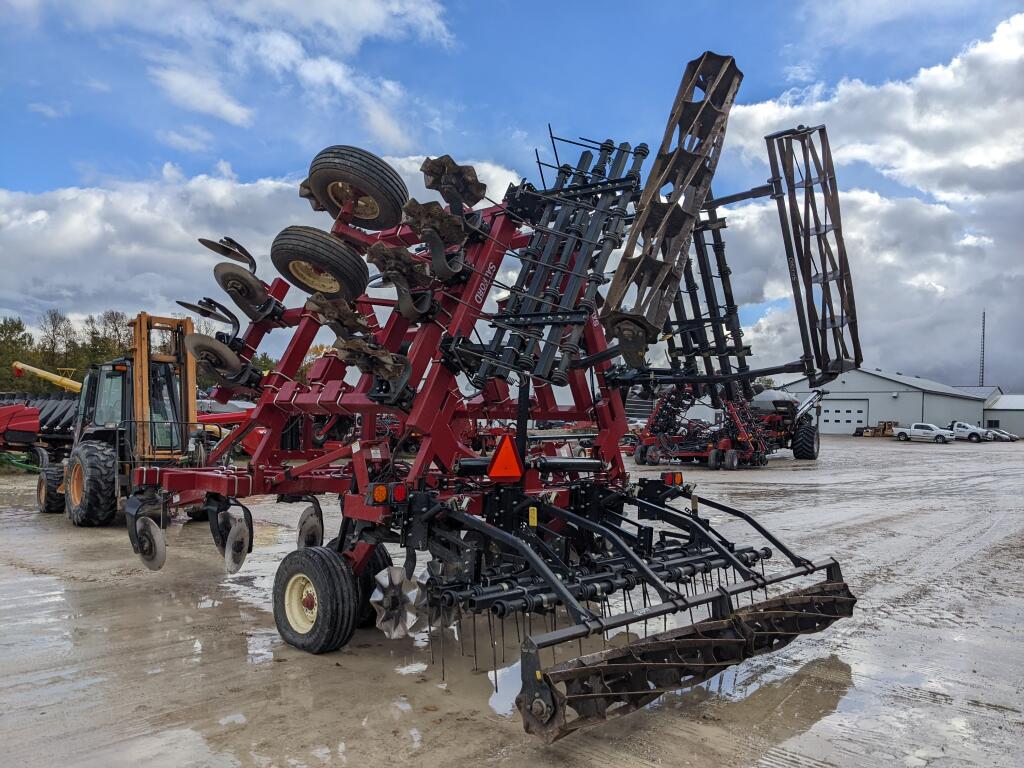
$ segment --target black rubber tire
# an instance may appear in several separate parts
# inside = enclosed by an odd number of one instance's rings
[[[209,516],[207,508],[203,505],[186,508],[185,513],[190,520],[198,522],[208,522]]]
[[[968,435],[968,441],[975,443],[981,442],[981,436],[977,433],[972,433]]]
[[[656,446],[648,446],[647,451],[645,451],[644,460],[646,465],[651,466],[658,466],[661,462],[661,450]]]
[[[304,226],[288,226],[278,234],[271,247],[271,259],[278,272],[291,283],[309,294],[321,293],[330,298],[340,297],[352,302],[365,292],[369,279],[368,267],[365,261],[356,251],[336,237],[316,228]],[[312,284],[294,271],[304,268],[296,265],[301,263],[313,267],[324,275],[333,286]]]
[[[375,575],[385,568],[393,566],[393,560],[383,544],[377,544],[367,563],[366,567],[361,575],[356,576],[356,580],[359,591],[356,627],[361,628],[366,628],[375,626],[377,615],[375,610],[369,601],[374,589]]]
[[[57,491],[64,478],[64,467],[59,465],[52,467],[45,467],[40,470],[37,481],[37,507],[39,512],[50,514],[63,512],[65,508],[65,495]]]
[[[640,444],[635,450],[634,457],[635,463],[642,466],[646,464],[646,456],[647,450],[649,446]]]
[[[350,640],[355,628],[358,589],[349,564],[339,553],[326,547],[310,547],[294,550],[283,559],[276,572],[273,590],[273,611],[276,625],[283,640],[294,647],[315,654],[331,652],[343,646]],[[287,616],[285,601],[287,588],[292,578],[300,574],[308,579],[316,592],[317,612],[311,628],[303,633],[292,626]]]
[[[721,468],[722,460],[722,451],[718,448],[710,450],[707,459],[707,465],[709,469],[717,470]]]
[[[72,483],[76,467],[81,467],[84,485],[80,503],[75,505],[69,484],[65,489],[65,510],[68,517],[74,525],[86,527],[107,525],[114,520],[117,510],[117,503],[115,481],[117,466],[116,454],[114,448],[106,443],[98,441],[87,440],[79,443],[72,452],[68,463],[66,475],[68,484]]]
[[[945,437],[942,435],[937,435],[933,440],[933,442],[941,444],[945,443],[946,441]]]
[[[820,434],[815,424],[809,423],[798,427],[792,440],[792,447],[794,458],[800,460],[816,460],[820,450]]]
[[[897,440],[902,441],[907,441],[909,440],[909,436],[904,432],[901,432],[897,433]]]
[[[360,148],[343,145],[337,145],[326,148],[317,154],[310,165],[308,182],[310,189],[317,201],[333,218],[337,218],[341,208],[329,191],[330,184],[342,182],[356,188],[375,202],[378,209],[377,215],[372,218],[353,218],[352,223],[356,226],[370,230],[382,230],[396,226],[401,222],[403,206],[410,200],[408,190],[400,175],[387,163],[377,156]]]
[[[728,470],[736,470],[739,466],[739,453],[734,449],[729,449],[724,454],[722,461],[722,468]]]

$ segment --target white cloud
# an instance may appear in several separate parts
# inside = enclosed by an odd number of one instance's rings
[[[440,3],[435,0],[303,0],[237,0],[231,3],[202,0],[185,3],[174,0],[105,0],[95,3],[75,3],[64,0],[39,0],[15,5],[6,23],[34,24],[49,15],[60,23],[98,33],[114,30],[146,52],[142,55],[153,64],[150,75],[173,104],[188,110],[210,115],[245,128],[254,124],[254,110],[244,102],[255,102],[257,89],[263,90],[266,72],[287,83],[296,82],[312,100],[328,111],[323,120],[336,120],[336,111],[352,111],[384,150],[403,153],[413,149],[415,133],[437,124],[437,109],[419,102],[396,82],[365,73],[354,62],[360,48],[367,39],[417,39],[446,46],[452,41]]]
[[[252,123],[253,111],[239,103],[226,93],[216,78],[209,75],[203,75],[172,67],[150,68],[149,73],[153,80],[164,92],[173,103],[184,109],[213,116],[235,125],[244,127]]]
[[[28,104],[28,110],[41,115],[47,118],[52,119],[67,117],[71,112],[69,103],[65,101],[55,104],[36,102]]]
[[[1016,189],[1024,169],[1024,13],[1001,22],[990,39],[974,43],[948,63],[922,69],[910,79],[874,85],[854,79],[841,81],[832,92],[826,95],[820,87],[790,93],[781,98],[750,105],[737,105],[731,113],[727,142],[730,147],[740,146],[748,156],[763,156],[763,136],[781,126],[827,124],[837,164],[866,163],[904,185],[916,187],[941,199],[951,200]]]
[[[228,162],[218,161],[214,173],[186,176],[177,165],[165,163],[158,178],[144,181],[110,183],[102,187],[72,187],[36,194],[0,190],[0,297],[0,315],[18,314],[30,325],[50,306],[82,315],[114,308],[133,314],[141,310],[157,313],[181,313],[173,301],[220,293],[211,275],[218,258],[195,241],[199,237],[233,236],[257,257],[260,276],[269,282],[276,274],[269,260],[270,243],[279,231],[290,224],[303,224],[328,229],[332,221],[326,214],[313,212],[307,201],[298,196],[298,174],[293,178],[267,178],[245,183],[237,180]],[[421,157],[388,158],[404,178],[412,195],[421,200],[436,199],[436,194],[422,188]],[[500,196],[516,172],[484,161],[477,166],[481,180]],[[274,334],[272,353],[278,353],[285,334]],[[300,299],[294,290],[286,302],[294,306]]]
[[[213,141],[213,134],[197,126],[189,125],[177,130],[158,130],[156,134],[158,140],[171,147],[186,152],[202,152],[209,149]]]

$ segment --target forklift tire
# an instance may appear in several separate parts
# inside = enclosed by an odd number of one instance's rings
[[[367,230],[384,230],[401,223],[403,206],[410,200],[407,187],[399,174],[386,162],[372,153],[353,146],[337,145],[326,148],[317,154],[311,163],[307,182],[309,190],[321,207],[335,219],[343,206],[354,194],[356,201],[351,224]]]
[[[331,652],[346,644],[350,640],[355,628],[358,596],[358,587],[348,561],[337,552],[326,547],[311,547],[294,550],[283,559],[276,573],[273,591],[273,611],[276,625],[281,636],[287,643],[299,649],[315,654]]]
[[[818,456],[820,447],[820,434],[815,424],[804,424],[797,428],[792,441],[792,447],[794,458],[800,460],[816,460]]]
[[[722,462],[722,467],[727,470],[736,470],[739,466],[739,453],[734,449],[730,449],[725,452]]]
[[[74,525],[90,527],[107,525],[114,520],[117,510],[115,483],[117,464],[114,448],[105,442],[86,440],[79,443],[72,451],[67,468],[65,491],[65,512]]]
[[[392,558],[383,544],[377,544],[371,556],[363,573],[355,577],[359,592],[358,601],[357,628],[367,628],[375,626],[377,618],[376,611],[369,601],[375,587],[375,576],[382,570],[393,566]]]
[[[64,511],[65,505],[64,494],[57,491],[64,479],[64,469],[62,465],[51,467],[44,467],[40,469],[37,481],[37,503],[38,511],[42,513],[58,513]]]
[[[711,450],[708,454],[707,461],[707,465],[709,469],[717,470],[721,468],[722,458],[722,451],[716,448]]]
[[[328,298],[343,298],[351,302],[364,293],[370,278],[368,267],[362,256],[340,239],[322,230],[305,226],[289,226],[282,230],[273,241],[271,248],[271,260],[279,273],[294,285],[309,294],[321,293]]]

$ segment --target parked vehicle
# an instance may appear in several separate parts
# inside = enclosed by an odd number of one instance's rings
[[[931,423],[915,423],[908,426],[894,426],[893,431],[896,439],[902,441],[914,440],[941,443],[953,442],[956,438],[953,430],[941,428]]]
[[[944,428],[953,431],[957,440],[967,440],[975,443],[987,440],[992,440],[995,438],[986,429],[979,426],[959,421],[953,421]]]
[[[993,434],[996,441],[1013,442],[1018,440],[1019,436],[1002,429],[996,428],[989,428],[988,431]]]

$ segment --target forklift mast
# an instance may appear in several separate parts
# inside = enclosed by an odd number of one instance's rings
[[[132,392],[131,403],[131,420],[133,425],[134,457],[139,462],[162,461],[176,458],[186,451],[190,431],[189,426],[196,423],[196,362],[184,345],[184,338],[193,332],[192,320],[154,316],[143,312],[132,321],[133,349],[131,353]],[[172,439],[157,439],[160,433]]]

